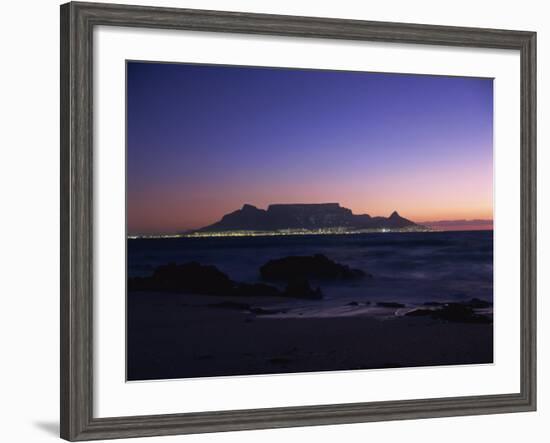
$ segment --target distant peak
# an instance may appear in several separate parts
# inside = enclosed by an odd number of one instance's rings
[[[339,203],[330,202],[326,203],[278,203],[270,204],[267,208],[277,208],[281,207],[288,208],[339,208],[341,207]]]
[[[406,228],[414,230],[415,223],[402,217],[395,211],[388,217],[372,217],[366,214],[360,215],[354,215],[351,209],[343,207],[338,203],[296,203],[292,204],[270,204],[265,211],[250,204],[244,204],[242,208],[224,215],[218,222],[200,229],[199,232],[237,231],[265,231],[274,232],[284,230],[292,230],[317,232],[325,230],[334,230],[334,232],[355,232],[365,230],[393,229],[397,230]]]

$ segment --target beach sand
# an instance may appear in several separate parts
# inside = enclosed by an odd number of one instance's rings
[[[128,292],[127,371],[128,381],[199,377],[387,368],[444,365],[493,363],[493,325],[446,322],[429,318],[394,316],[375,318],[368,316],[313,318],[272,318],[269,310],[283,300],[263,297],[250,298],[143,292]]]

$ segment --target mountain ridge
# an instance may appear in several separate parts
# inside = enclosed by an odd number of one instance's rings
[[[341,206],[337,203],[309,203],[287,204],[278,203],[268,205],[267,209],[260,209],[253,205],[246,203],[241,208],[224,215],[220,220],[212,224],[193,231],[198,233],[232,231],[264,231],[287,230],[313,230],[341,228],[350,230],[371,229],[398,229],[419,226],[412,221],[400,216],[396,210],[389,217],[373,216],[366,214],[353,214],[352,210]]]

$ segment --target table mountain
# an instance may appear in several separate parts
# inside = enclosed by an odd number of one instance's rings
[[[323,203],[319,204],[271,204],[265,211],[247,203],[240,209],[223,216],[221,220],[211,225],[202,228],[194,232],[238,231],[242,230],[253,231],[270,231],[290,229],[316,230],[332,228],[355,229],[396,229],[417,226],[414,222],[402,217],[395,211],[388,217],[372,217],[367,214],[355,215],[350,209],[342,207],[339,203]]]

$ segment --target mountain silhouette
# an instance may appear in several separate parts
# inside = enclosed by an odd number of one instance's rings
[[[341,207],[339,203],[323,203],[319,204],[270,204],[266,211],[249,204],[244,204],[242,208],[225,215],[216,223],[199,229],[194,232],[210,232],[248,230],[253,231],[268,231],[290,229],[316,230],[328,228],[361,229],[396,229],[417,226],[414,222],[402,217],[395,211],[388,217],[372,217],[367,214],[355,215],[350,209]]]

